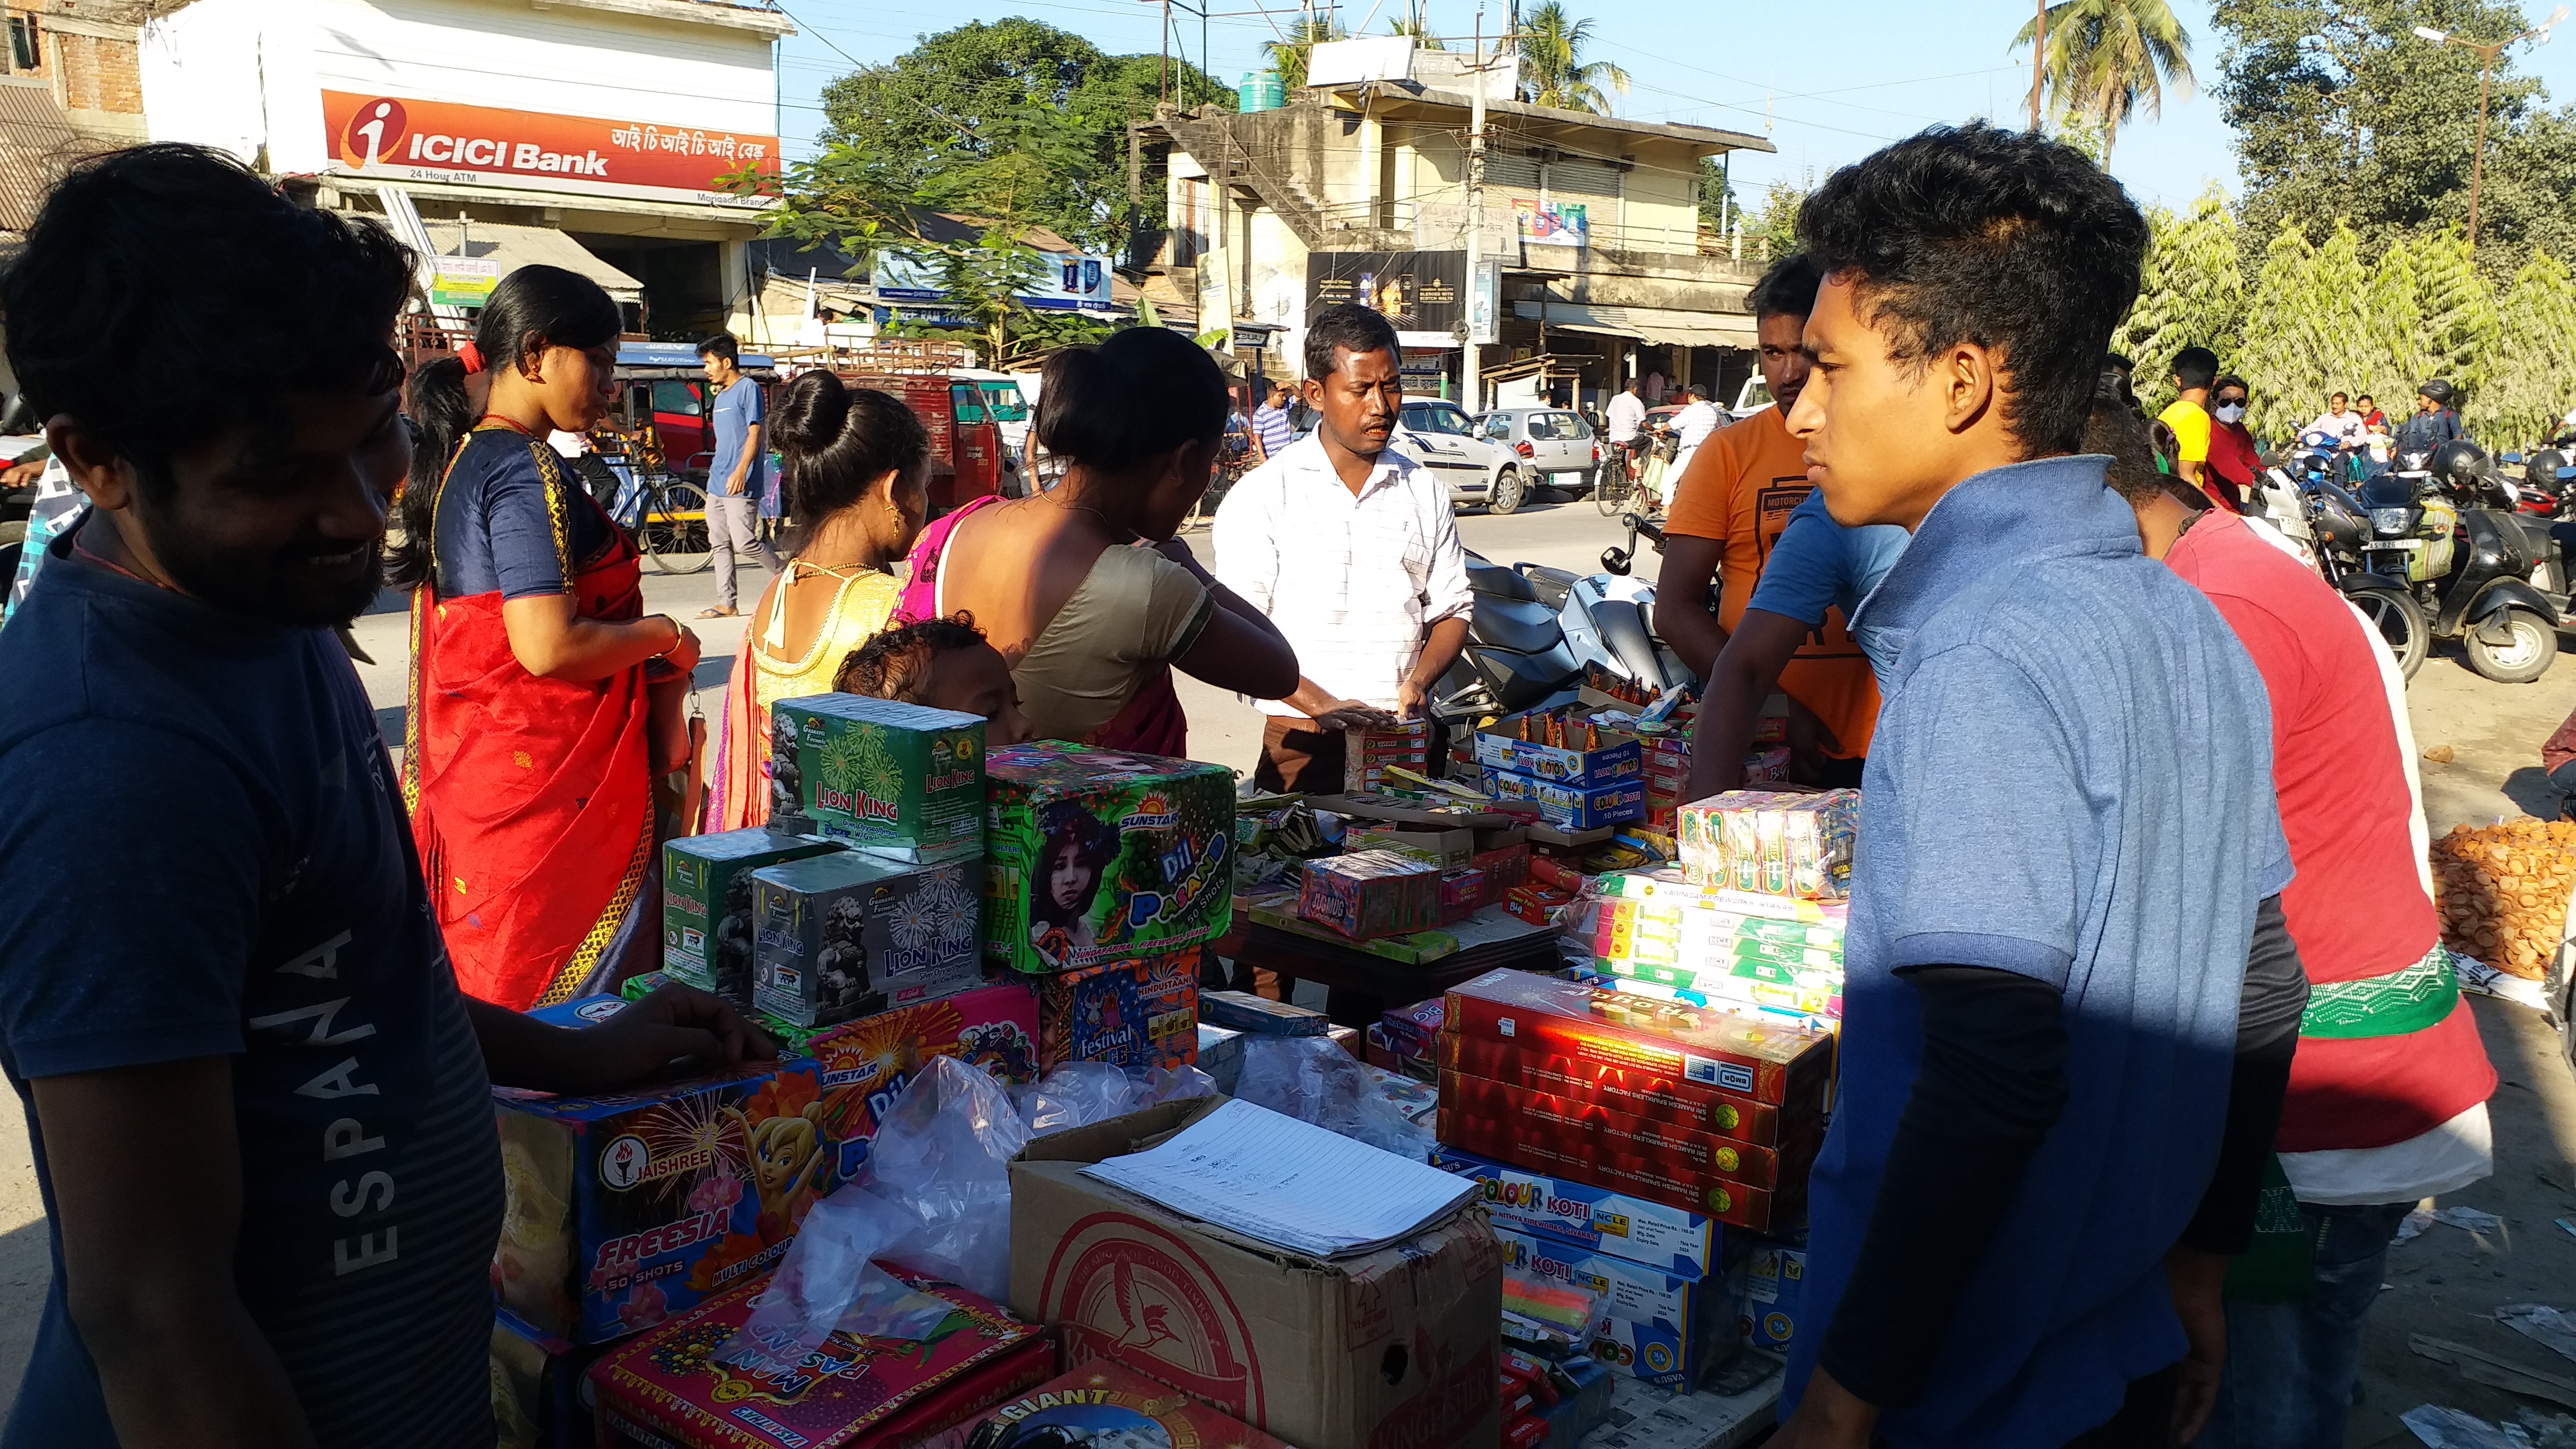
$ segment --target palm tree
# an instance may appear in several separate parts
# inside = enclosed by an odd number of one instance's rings
[[[1584,62],[1581,57],[1592,37],[1592,20],[1571,20],[1560,0],[1544,0],[1525,14],[1519,39],[1520,86],[1529,104],[1608,115],[1611,110],[1601,87],[1605,84],[1622,95],[1629,89],[1630,79],[1623,69],[1607,61]]]
[[[2062,0],[2047,7],[2044,84],[2057,112],[2101,127],[2105,165],[2118,131],[2142,106],[2149,117],[2160,115],[2165,84],[2187,96],[2195,82],[2189,59],[2190,37],[2164,0]],[[2032,41],[2036,21],[2023,24],[2010,49],[2026,48]]]
[[[1418,49],[1436,51],[1446,50],[1442,40],[1432,32],[1426,21],[1418,18],[1409,19],[1400,17],[1390,21],[1389,34],[1397,36],[1409,36],[1414,40]]]
[[[1336,18],[1309,14],[1292,23],[1284,38],[1263,43],[1263,49],[1281,76],[1286,89],[1293,93],[1306,83],[1310,55],[1314,45],[1350,38],[1346,29]]]

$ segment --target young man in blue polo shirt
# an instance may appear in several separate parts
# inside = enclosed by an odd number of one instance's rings
[[[1894,658],[1866,778],[1849,928],[1842,1078],[1835,1121],[1812,1178],[1809,1286],[1827,1327],[1793,1351],[1780,1449],[1872,1444],[2020,1449],[2164,1443],[2195,1426],[2217,1369],[2215,1282],[2198,1270],[2169,1284],[2166,1263],[2205,1212],[2229,1111],[2239,1003],[2259,909],[2291,876],[2269,780],[2270,720],[2261,678],[2207,599],[2143,554],[2133,511],[2105,486],[2102,460],[2076,457],[2112,326],[2133,301],[2148,231],[2119,186],[2076,151],[2035,136],[1975,125],[1930,130],[1834,175],[1801,209],[1800,239],[1827,276],[1803,338],[1816,366],[1788,422],[1836,523],[1904,526],[1914,537],[1853,621]]]

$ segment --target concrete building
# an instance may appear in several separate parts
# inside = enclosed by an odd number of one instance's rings
[[[1478,316],[1485,397],[1461,400],[1470,409],[1546,396],[1559,406],[1599,403],[1634,375],[1654,389],[1685,380],[1720,389],[1723,402],[1752,370],[1753,325],[1742,299],[1760,269],[1722,252],[1698,215],[1701,158],[1774,149],[1760,136],[1533,106],[1512,99],[1507,70],[1468,74],[1458,53],[1420,51],[1373,38],[1368,66],[1328,67],[1330,46],[1317,48],[1313,74],[1358,73],[1293,92],[1284,108],[1242,114],[1161,107],[1142,141],[1168,147],[1169,228],[1149,269],[1199,305],[1199,331],[1215,330],[1220,312],[1260,328],[1275,349],[1269,370],[1293,376],[1305,318],[1316,305],[1358,299],[1390,314],[1406,349],[1407,392],[1459,397],[1463,343]],[[1466,181],[1474,84],[1488,88],[1482,204],[1470,214]],[[1466,273],[1469,229],[1477,229],[1486,277]]]

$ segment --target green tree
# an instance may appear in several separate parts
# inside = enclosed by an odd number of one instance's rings
[[[1744,223],[1744,232],[1756,260],[1765,261],[1791,253],[1798,248],[1796,225],[1798,213],[1813,186],[1813,176],[1810,171],[1800,182],[1777,177],[1768,184],[1762,203]]]
[[[2186,95],[2195,83],[2189,59],[2190,37],[2164,0],[2061,0],[2047,7],[2044,85],[2057,113],[2100,128],[2102,160],[2107,161],[2120,129],[2142,106],[2150,119],[2159,116],[2166,85]],[[2037,19],[2023,25],[2010,48],[2019,49],[2032,45]]]
[[[2322,375],[2311,320],[2320,303],[2315,287],[2315,250],[2296,226],[2284,224],[2273,233],[2247,307],[2238,349],[2217,348],[2223,369],[2243,375],[2248,383],[2251,408],[2246,426],[2258,437],[2272,438],[2306,420],[2307,415],[2291,418],[2289,400],[2308,398]]]
[[[2419,284],[2409,247],[2399,243],[2385,248],[2372,268],[2363,303],[2363,355],[2353,375],[2329,386],[2342,388],[2357,398],[2366,394],[2399,412],[2425,371],[2424,349],[2425,325],[2419,297]]]
[[[1699,164],[1698,208],[1703,233],[1719,237],[1741,219],[1742,205],[1734,195],[1728,170],[1715,158],[1702,158]]]
[[[1399,17],[1390,22],[1389,34],[1414,38],[1418,50],[1445,51],[1445,45],[1441,38],[1433,33],[1427,22],[1419,18]]]
[[[2236,348],[2246,303],[2236,217],[2214,183],[2180,216],[2158,207],[2150,210],[2151,245],[2142,270],[2140,295],[2115,336],[2115,347],[2133,359],[2135,388],[2157,410],[2172,399],[2170,372],[2173,357],[2185,347],[2199,344],[2227,354]]]
[[[1518,46],[1521,92],[1529,104],[1608,115],[1611,110],[1603,86],[1625,95],[1631,81],[1624,69],[1608,61],[1585,61],[1582,57],[1593,36],[1591,19],[1572,20],[1560,0],[1544,0],[1522,16]]]
[[[2427,375],[2445,377],[2467,395],[2464,419],[2479,406],[2477,394],[2483,386],[2502,327],[2492,288],[2479,271],[2460,231],[2446,230],[2416,237],[2408,246],[2417,281],[2417,302],[2421,315],[2422,363]],[[2407,380],[2395,395],[2410,401],[2421,378]]]
[[[996,228],[971,245],[904,250],[935,269],[950,310],[965,320],[966,325],[910,320],[893,323],[885,331],[896,336],[947,338],[972,343],[986,367],[1003,368],[1026,363],[1067,345],[1098,341],[1107,329],[1094,319],[1073,313],[1030,309],[1022,299],[1037,287],[1049,263],[1036,251]]]
[[[2545,251],[2536,251],[2516,275],[2502,305],[2503,330],[2488,383],[2474,399],[2480,427],[2499,447],[2537,442],[2551,436],[2568,409],[2576,382],[2576,290],[2565,267]]]
[[[1262,43],[1264,52],[1281,75],[1287,91],[1294,92],[1306,84],[1311,53],[1314,45],[1349,39],[1348,31],[1335,16],[1302,16],[1291,25],[1283,38]]]

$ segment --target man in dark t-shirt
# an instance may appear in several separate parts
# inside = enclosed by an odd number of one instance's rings
[[[378,227],[296,207],[228,157],[157,145],[86,162],[56,187],[0,287],[12,366],[92,510],[49,544],[46,567],[0,643],[0,1063],[26,1107],[51,1234],[53,1273],[35,1348],[0,1446],[488,1445],[489,1268],[503,1197],[487,1082],[587,1092],[639,1079],[681,1058],[728,1064],[769,1047],[712,997],[673,992],[577,1033],[461,997],[438,936],[372,710],[332,632],[375,596],[387,499],[409,460],[391,325],[411,282],[412,257]]]

